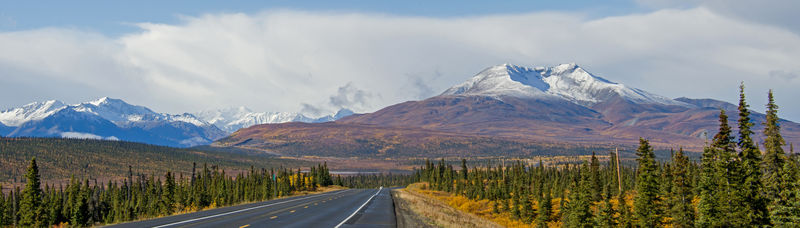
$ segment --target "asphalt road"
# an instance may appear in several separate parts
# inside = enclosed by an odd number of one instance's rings
[[[253,227],[390,227],[396,227],[394,208],[390,192],[386,187],[379,189],[351,189],[311,195],[293,197],[256,203],[216,209],[187,214],[178,215],[148,220],[107,226],[118,228],[137,227],[232,227],[236,228]]]

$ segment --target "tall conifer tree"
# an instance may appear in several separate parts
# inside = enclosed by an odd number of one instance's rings
[[[616,227],[616,222],[614,216],[615,212],[612,205],[610,200],[611,196],[609,190],[609,185],[605,185],[603,192],[605,197],[601,204],[599,206],[598,213],[596,213],[596,225],[600,227]]]
[[[591,209],[592,201],[592,195],[590,191],[592,190],[591,176],[591,172],[587,164],[585,162],[580,170],[580,179],[577,185],[570,194],[570,199],[568,204],[569,212],[566,216],[564,224],[567,227],[592,227],[595,225]]]
[[[591,187],[592,201],[598,201],[602,200],[602,181],[600,177],[600,166],[599,161],[596,156],[594,151],[592,151],[591,161],[590,166],[591,180],[590,178]]]
[[[751,226],[760,226],[767,225],[769,221],[767,207],[767,201],[762,193],[764,185],[761,179],[762,175],[761,167],[762,157],[760,152],[752,138],[753,132],[752,130],[753,124],[750,117],[749,105],[747,104],[744,92],[744,84],[742,83],[739,88],[738,123],[739,135],[737,144],[740,150],[739,157],[741,166],[742,182],[740,194],[742,198],[742,202],[745,206],[741,210],[748,216],[747,223]]]
[[[551,200],[552,200],[550,188],[548,188],[543,190],[543,194],[539,201],[538,205],[537,216],[537,227],[547,227],[547,223],[551,220],[552,208],[552,204]]]
[[[779,197],[781,180],[780,174],[785,162],[785,154],[782,148],[785,143],[780,133],[779,119],[777,115],[778,106],[775,104],[772,91],[771,89],[768,94],[768,99],[765,127],[764,131],[765,139],[764,144],[765,150],[763,164],[764,172],[763,177],[766,197],[773,201]]]
[[[9,225],[8,219],[6,219],[7,209],[5,196],[2,192],[3,186],[2,188],[2,184],[0,184],[0,226]]]
[[[27,182],[23,191],[22,192],[22,198],[20,204],[20,220],[19,224],[24,227],[31,226],[42,226],[47,224],[39,224],[42,220],[42,192],[38,168],[35,158],[32,158],[28,167],[26,175]]]
[[[716,158],[714,162],[715,173],[714,178],[716,191],[714,193],[714,199],[719,202],[717,203],[720,215],[725,215],[719,217],[715,224],[722,226],[742,227],[747,225],[747,214],[744,214],[744,206],[741,195],[742,194],[741,185],[742,181],[740,170],[740,163],[736,155],[736,147],[730,126],[728,124],[728,117],[724,109],[721,108],[719,118],[719,130],[713,139],[712,148],[715,152]]]
[[[657,173],[658,169],[655,159],[654,153],[647,140],[640,138],[640,145],[636,152],[638,165],[636,184],[636,194],[634,200],[634,216],[636,220],[636,225],[640,227],[654,227],[661,223],[661,203],[658,195],[659,191],[659,186],[658,181],[659,177]]]
[[[673,174],[672,196],[672,207],[670,211],[670,214],[673,219],[672,222],[674,227],[690,227],[694,226],[694,208],[692,204],[693,195],[692,192],[690,176],[690,165],[688,157],[684,155],[682,147],[680,148],[677,153],[674,154],[672,160],[674,166],[672,170]]]
[[[797,170],[798,167],[792,162],[785,162],[779,174],[779,185],[780,191],[769,207],[771,224],[777,227],[800,227],[800,200],[798,195]]]

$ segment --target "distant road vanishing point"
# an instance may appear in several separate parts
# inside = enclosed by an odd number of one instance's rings
[[[390,189],[380,188],[378,189],[354,189],[342,190],[319,194],[292,197],[230,207],[221,208],[142,221],[112,225],[106,227],[120,228],[149,227],[159,228],[176,227],[232,227],[236,228],[255,227],[330,227],[334,228],[347,227],[396,227],[396,221]]]

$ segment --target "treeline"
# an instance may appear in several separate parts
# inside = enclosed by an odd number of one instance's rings
[[[705,148],[700,162],[692,162],[680,149],[672,154],[670,161],[659,163],[647,139],[640,139],[635,169],[620,167],[613,152],[607,165],[601,165],[595,156],[580,166],[552,167],[533,166],[517,163],[506,166],[491,166],[468,169],[464,162],[458,171],[443,161],[435,164],[429,162],[415,174],[422,180],[429,182],[431,188],[456,194],[477,200],[489,199],[492,206],[492,213],[508,215],[514,219],[539,227],[555,226],[580,227],[800,227],[800,165],[790,143],[788,156],[783,148],[786,144],[780,133],[776,106],[771,90],[768,95],[767,113],[764,132],[763,151],[754,141],[749,109],[741,85],[738,118],[738,135],[734,136],[724,111],[720,112],[719,131]]]
[[[205,164],[199,172],[194,164],[191,176],[175,175],[168,171],[163,177],[136,175],[129,169],[129,177],[122,182],[90,183],[89,179],[79,180],[72,178],[66,186],[41,185],[38,166],[35,158],[30,161],[25,177],[28,181],[23,190],[18,187],[7,194],[0,194],[0,226],[43,227],[62,224],[79,227],[122,222],[187,212],[248,202],[261,201],[289,195],[299,191],[315,191],[319,187],[332,185],[334,180],[325,164],[314,166],[307,172],[289,169],[263,169],[257,170],[251,167],[250,172],[231,176],[214,166],[210,168]]]
[[[379,174],[364,174],[343,176],[337,175],[334,182],[335,185],[343,186],[351,188],[367,188],[390,187],[406,186],[409,184],[420,181],[419,180],[416,175],[398,174]]]
[[[10,182],[19,183],[31,158],[36,156],[38,164],[42,171],[41,176],[44,180],[52,181],[56,180],[67,181],[73,174],[77,179],[94,178],[124,177],[128,175],[128,166],[133,164],[134,171],[145,170],[149,173],[163,174],[168,171],[182,173],[186,176],[191,172],[192,162],[214,164],[226,169],[247,170],[253,164],[258,164],[259,167],[276,168],[283,166],[292,168],[314,166],[316,163],[294,159],[283,159],[275,157],[250,155],[245,151],[233,148],[175,148],[130,142],[86,139],[44,138],[14,138],[0,137],[0,183]]]

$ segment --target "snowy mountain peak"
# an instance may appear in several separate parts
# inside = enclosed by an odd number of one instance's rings
[[[29,103],[21,107],[10,109],[0,112],[0,123],[1,123],[7,126],[19,126],[28,121],[43,119],[67,106],[67,105],[60,101],[56,100],[49,100],[49,101]]]
[[[590,73],[574,63],[568,63],[550,67],[536,67],[532,68],[506,64],[497,65],[487,68],[465,82],[448,89],[441,95],[465,95],[498,96],[530,97],[543,98],[561,98],[580,105],[589,106],[617,97],[636,103],[653,103],[671,105],[680,105],[684,106],[688,104],[670,99],[641,90],[616,83]]]
[[[75,105],[73,107],[76,111],[96,114],[116,124],[119,124],[131,121],[143,121],[160,119],[161,115],[143,106],[132,105],[122,100],[104,97],[96,100]]]
[[[534,69],[508,64],[502,64],[487,68],[465,82],[448,89],[441,95],[477,95],[500,96],[517,96],[521,97],[542,96],[549,96],[544,92],[550,87],[542,79],[541,74]]]
[[[191,146],[209,143],[214,140],[222,137],[226,134],[215,126],[203,121],[191,114],[187,113],[176,115],[155,112],[143,106],[132,105],[122,100],[105,97],[96,100],[70,105],[54,100],[42,102],[36,102],[0,112],[0,123],[13,128],[2,130],[6,136],[68,137],[127,140],[173,146]]]
[[[96,100],[87,102],[86,103],[92,104],[96,106],[98,106],[105,103],[108,103],[111,98],[107,97],[103,97]]]
[[[230,133],[234,132],[240,129],[260,124],[267,124],[291,122],[308,122],[308,123],[333,121],[353,114],[352,110],[344,109],[340,110],[335,114],[330,115],[317,118],[311,118],[299,113],[291,112],[254,112],[245,107],[233,107],[216,110],[209,110],[200,112],[195,114],[199,119],[214,125],[221,129]]]
[[[352,110],[344,108],[336,112],[337,113],[333,115],[333,118],[336,120],[355,114]]]

